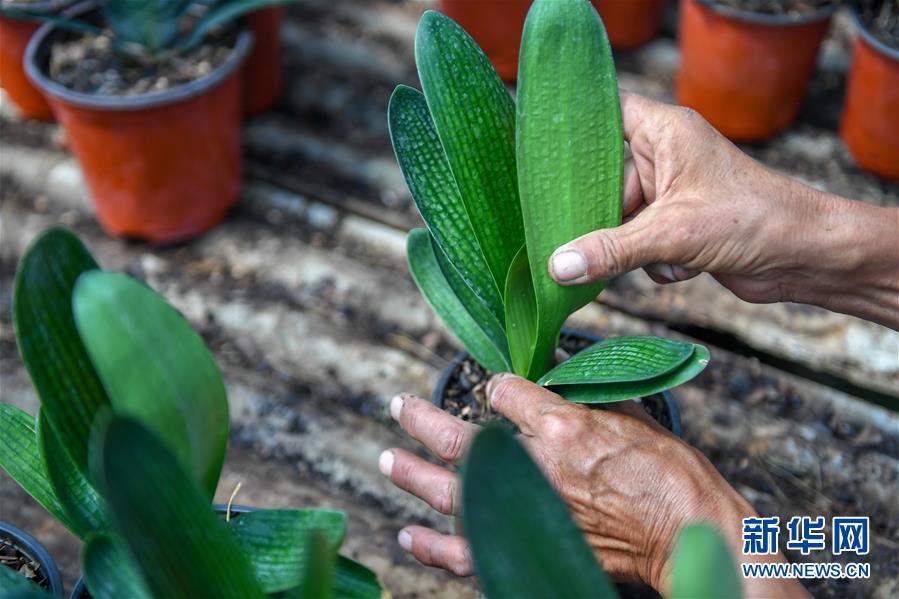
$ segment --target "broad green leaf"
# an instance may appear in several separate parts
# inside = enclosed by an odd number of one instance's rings
[[[49,599],[52,595],[40,587],[35,583],[13,569],[0,564],[0,595],[5,599]]]
[[[542,385],[631,382],[654,378],[671,372],[691,357],[694,352],[694,344],[668,339],[645,336],[619,336],[605,339],[579,352],[544,375],[538,382]]]
[[[427,11],[421,18],[415,41],[416,64],[428,107],[475,234],[498,290],[502,291],[509,267],[524,240],[515,161],[515,107],[510,95],[488,59],[466,32],[449,18],[437,12]]]
[[[537,297],[538,331],[535,353],[537,363],[550,364],[560,328],[569,315],[596,297],[603,287],[603,283],[564,287],[552,280],[547,269],[548,260],[555,249],[577,237],[598,229],[617,226],[621,223],[624,143],[616,78],[609,44],[601,21],[588,0],[536,0],[531,7],[524,28],[519,67],[517,111],[517,159],[520,200],[530,265]]]
[[[522,247],[511,265],[505,287],[506,323],[509,350],[514,373],[527,378],[531,370],[537,331],[536,299],[529,267],[526,248]]]
[[[671,590],[668,596],[674,599],[739,599],[742,595],[741,582],[734,558],[726,543],[716,529],[704,522],[685,527],[680,534],[674,548],[672,556]]]
[[[710,359],[708,349],[700,345],[695,345],[693,354],[682,364],[674,370],[661,376],[640,381],[624,382],[616,383],[547,385],[550,389],[570,401],[580,403],[606,403],[644,397],[670,389],[689,381],[705,369]]]
[[[119,415],[135,418],[154,431],[201,483],[210,501],[217,485],[227,445],[229,426],[226,391],[218,367],[201,339],[182,316],[161,297],[144,285],[122,274],[96,271],[84,274],[75,286],[74,309],[77,326],[86,348],[103,382],[115,412]]]
[[[349,558],[342,556],[338,556],[334,578],[334,596],[340,599],[381,599],[384,592],[375,573],[363,565]]]
[[[193,0],[108,0],[101,5],[104,18],[112,30],[117,43],[140,47],[152,56],[172,46],[179,32],[182,18],[187,8],[192,4]]]
[[[37,426],[35,418],[20,409],[8,404],[0,403],[0,467],[24,490],[53,516],[75,534],[79,536],[86,531],[74,524],[65,511],[54,491],[41,456],[36,432]]]
[[[227,23],[236,21],[242,16],[250,12],[278,4],[286,4],[295,2],[298,0],[220,0],[213,4],[209,11],[198,21],[180,48],[184,52],[201,43],[207,34],[216,27]]]
[[[457,295],[476,320],[488,317],[478,315],[488,310],[494,321],[502,323],[504,317],[501,292],[493,278],[475,234],[467,212],[436,131],[425,99],[422,93],[408,86],[400,85],[393,91],[388,108],[388,120],[391,139],[397,159],[413,198],[431,234],[448,260],[455,268],[465,287],[461,289],[450,280]]]
[[[500,372],[509,370],[511,366],[503,348],[498,348],[492,339],[470,315],[455,294],[441,269],[435,254],[431,236],[426,229],[415,229],[409,232],[407,240],[407,252],[410,271],[419,289],[432,308],[470,354],[483,366],[492,372]]]
[[[43,414],[51,421],[63,444],[80,470],[86,471],[88,439],[96,411],[109,401],[77,331],[72,310],[72,293],[77,280],[82,273],[98,269],[97,264],[77,237],[65,228],[52,228],[42,233],[26,251],[17,270],[13,302],[13,318],[18,347],[42,405]]]
[[[287,599],[328,599],[334,595],[334,583],[336,552],[324,534],[314,532],[305,536],[305,553],[307,557],[302,566],[300,584],[284,594]]]
[[[36,432],[42,461],[55,494],[69,519],[76,525],[78,536],[83,539],[91,534],[106,531],[108,527],[104,504],[102,499],[89,481],[85,473],[77,467],[61,443],[42,410],[38,414]]]
[[[254,577],[252,568],[240,545],[223,522],[213,511],[205,494],[159,437],[137,421],[129,418],[113,417],[99,428],[93,442],[92,469],[109,508],[112,521],[152,595],[169,599],[204,597],[247,598],[262,597],[263,593]]]
[[[334,553],[340,547],[346,532],[346,515],[339,511],[310,509],[304,510],[271,510],[252,511],[230,520],[229,527],[249,558],[262,589],[267,593],[280,592],[297,586],[308,558],[304,539],[313,532],[322,534]]]
[[[150,599],[151,596],[133,559],[122,546],[120,541],[115,541],[110,535],[95,535],[88,539],[82,549],[81,559],[85,583],[93,599]]]
[[[509,432],[495,426],[484,429],[474,440],[463,470],[463,488],[462,519],[481,586],[486,596],[492,599],[531,597],[580,597],[605,598],[617,596],[610,580],[601,567],[563,502],[554,491],[526,452]]]

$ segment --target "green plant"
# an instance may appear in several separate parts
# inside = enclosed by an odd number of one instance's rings
[[[189,51],[199,45],[213,29],[233,21],[250,12],[276,4],[285,4],[296,0],[99,0],[98,5],[104,24],[110,29],[114,51],[145,64],[158,63]],[[102,27],[91,20],[29,11],[26,5],[4,5],[0,9],[0,14],[13,18],[52,22],[57,27],[81,33],[102,33]]]
[[[570,515],[567,508],[524,449],[509,432],[499,426],[489,426],[475,438],[463,468],[462,491],[462,525],[469,541],[477,575],[485,595],[491,599],[529,597],[589,597],[597,599],[612,599],[619,596]],[[670,597],[688,599],[738,599],[741,595],[741,586],[734,560],[722,537],[711,525],[696,522],[687,526],[681,531],[673,549]]]
[[[213,556],[226,569],[220,581],[249,568],[253,584],[267,594],[294,590],[307,561],[305,545],[310,534],[323,531],[335,553],[346,526],[344,513],[324,510],[258,510],[231,521],[225,533],[206,530],[215,518],[211,506],[227,447],[229,424],[226,390],[217,366],[201,339],[179,313],[148,287],[122,274],[102,271],[82,243],[68,230],[56,228],[43,233],[24,254],[17,272],[13,300],[13,320],[19,349],[41,403],[37,418],[9,404],[0,404],[0,466],[36,500],[85,543],[82,555],[84,575],[93,598],[191,595],[189,583],[170,572],[173,586],[164,590],[145,570],[150,560],[136,545],[156,536],[182,551],[193,535],[212,535],[230,555]],[[337,593],[349,597],[379,597],[381,589],[371,571],[345,558],[338,559],[335,579],[354,591]],[[243,557],[229,557],[240,546]],[[161,563],[152,568],[166,572]],[[136,565],[129,556],[141,557]],[[155,532],[140,526],[160,528]]]
[[[547,271],[548,258],[558,246],[595,229],[617,226],[621,221],[624,143],[614,66],[602,21],[587,0],[535,0],[523,31],[517,106],[481,49],[455,22],[437,12],[423,14],[415,41],[416,62],[424,93],[400,84],[392,95],[387,116],[394,149],[408,186],[427,228],[410,232],[407,250],[411,273],[423,295],[471,355],[490,371],[510,371],[552,387],[568,399],[583,402],[619,401],[661,391],[691,379],[705,367],[710,355],[704,346],[650,337],[621,337],[604,340],[554,368],[560,330],[569,315],[595,298],[605,284],[564,287],[553,282]]]

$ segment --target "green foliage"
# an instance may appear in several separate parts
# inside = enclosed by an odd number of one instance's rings
[[[680,534],[672,554],[671,599],[703,599],[738,598],[742,596],[741,583],[738,570],[733,557],[720,533],[710,525],[703,523],[686,526]]]
[[[46,591],[30,580],[14,571],[14,570],[0,563],[0,595],[5,599],[47,599],[51,597],[50,593]]]
[[[127,552],[122,541],[111,534],[102,534],[89,537],[83,546],[81,557],[84,579],[93,599],[117,599],[125,597],[132,599],[151,599],[152,596],[134,562]]]
[[[426,299],[471,355],[490,371],[510,370],[537,382],[553,369],[560,330],[570,314],[596,297],[605,283],[561,287],[549,277],[546,262],[557,247],[585,233],[621,224],[624,142],[614,65],[603,24],[588,0],[535,0],[524,29],[519,70],[517,107],[478,45],[455,23],[437,12],[424,13],[416,37],[416,62],[424,94],[400,84],[389,101],[388,122],[396,157],[427,229],[410,232],[407,251],[411,273]],[[616,354],[598,352],[570,363],[564,370],[566,381],[555,390],[574,402],[620,401],[663,390],[693,377],[708,363],[707,351],[684,343],[678,369],[663,370],[657,363],[665,360],[664,345],[638,338],[621,338],[619,351],[641,356],[628,380],[597,380],[596,372],[617,367]]]
[[[235,21],[247,13],[278,4],[287,4],[296,0],[103,0],[99,7],[103,23],[111,30],[114,50],[123,55],[143,63],[158,63],[190,50],[201,44],[207,35],[216,28]],[[1,6],[0,13],[7,17],[16,19],[49,22],[59,28],[79,33],[101,33],[103,28],[85,18],[62,16],[31,11],[24,7]]]

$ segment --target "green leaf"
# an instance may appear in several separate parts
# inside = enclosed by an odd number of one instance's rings
[[[235,21],[247,13],[278,4],[289,4],[298,0],[221,0],[213,5],[210,9],[196,24],[188,35],[185,41],[180,46],[180,51],[186,51],[200,44],[208,33],[216,27]]]
[[[304,552],[307,556],[301,572],[301,584],[284,594],[288,599],[328,599],[333,596],[336,553],[324,534],[314,532],[306,536]]]
[[[0,595],[5,599],[49,599],[52,595],[40,587],[35,583],[11,568],[4,565],[0,564]]]
[[[506,329],[513,370],[517,374],[527,378],[531,370],[537,331],[536,299],[529,267],[526,248],[522,247],[511,265],[505,287],[506,317]]]
[[[384,592],[375,573],[363,565],[349,558],[342,556],[338,556],[334,580],[334,596],[340,599],[381,599]]]
[[[137,421],[129,418],[112,417],[104,426],[98,427],[93,454],[98,485],[108,504],[112,521],[152,595],[170,599],[202,597],[243,598],[263,597],[263,593],[254,577],[251,565],[225,523],[214,513],[205,494],[167,447],[154,433]]]
[[[709,350],[703,346],[694,345],[694,352],[683,364],[667,374],[640,381],[600,384],[582,384],[548,385],[550,389],[570,401],[580,403],[606,403],[644,397],[676,387],[692,379],[705,369],[710,359]]]
[[[0,403],[0,445],[0,467],[24,490],[54,517],[75,534],[80,536],[85,530],[79,527],[69,518],[54,491],[41,456],[36,432],[37,426],[35,418],[22,410],[11,405]]]
[[[673,599],[709,599],[730,598],[737,599],[742,596],[741,582],[735,561],[726,543],[716,529],[704,522],[685,527],[680,534],[674,548],[672,558],[671,591],[669,596]]]
[[[44,415],[51,422],[61,441],[80,470],[86,471],[88,439],[95,414],[100,407],[108,403],[106,394],[77,331],[72,310],[72,294],[76,281],[81,274],[98,268],[97,264],[79,239],[65,228],[52,228],[42,233],[26,251],[17,270],[13,300],[13,320],[19,350],[41,402]]]
[[[618,226],[621,221],[623,185],[623,134],[614,64],[604,27],[588,0],[536,0],[531,8],[524,28],[519,68],[517,115],[517,162],[520,199],[530,265],[537,297],[538,333],[535,349],[535,363],[551,364],[559,330],[569,315],[596,297],[603,288],[603,283],[563,287],[550,278],[547,268],[548,260],[555,249],[577,237],[598,229]]]
[[[465,348],[481,365],[493,372],[502,372],[510,369],[509,359],[506,354],[506,348],[497,347],[495,342],[469,313],[453,291],[438,262],[430,234],[424,229],[413,229],[409,234],[407,241],[407,254],[411,274],[422,294],[437,314]]]
[[[182,316],[161,297],[144,285],[122,274],[95,271],[83,275],[77,283],[74,294],[74,309],[78,330],[107,391],[114,410],[119,415],[135,418],[155,432],[188,470],[194,473],[211,501],[218,481],[227,445],[229,426],[226,391],[218,367],[201,339]]]
[[[343,512],[328,510],[271,510],[252,511],[230,520],[229,527],[249,558],[264,593],[275,593],[298,586],[308,556],[303,539],[313,532],[322,534],[335,553],[343,541],[346,530],[346,516]]]
[[[75,464],[61,443],[57,435],[41,410],[37,419],[37,437],[42,460],[55,494],[71,522],[75,524],[78,536],[83,539],[93,533],[104,532],[109,528],[103,501],[86,476]]]
[[[82,548],[81,562],[86,585],[93,599],[118,599],[126,597],[130,599],[150,599],[151,596],[133,559],[119,541],[117,543],[110,535],[97,535],[89,538]]]
[[[108,0],[100,5],[105,21],[113,31],[116,42],[140,47],[151,55],[157,54],[161,51],[171,47],[178,34],[182,18],[194,0]]]
[[[431,234],[447,259],[455,268],[463,285],[457,285],[450,281],[456,294],[477,321],[491,317],[494,322],[502,323],[504,318],[503,301],[476,237],[434,125],[425,99],[422,93],[408,86],[400,85],[393,91],[388,108],[388,120],[391,139],[397,159],[413,198]]]
[[[619,336],[605,339],[579,352],[544,375],[538,382],[543,385],[632,382],[656,377],[671,372],[690,358],[694,352],[694,344],[664,338],[641,336]]]
[[[479,245],[487,262],[497,290],[502,290],[509,267],[524,240],[515,161],[515,107],[510,95],[488,59],[466,32],[449,18],[437,12],[426,11],[420,20],[415,43],[416,62],[425,97],[437,132]]]
[[[462,519],[481,586],[486,596],[492,599],[530,597],[583,597],[604,598],[617,596],[611,582],[599,564],[564,503],[554,491],[526,452],[509,432],[494,426],[483,430],[474,440],[463,470],[463,488]]]

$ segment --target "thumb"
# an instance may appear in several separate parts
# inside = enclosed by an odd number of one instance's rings
[[[650,264],[669,261],[656,233],[645,214],[616,228],[602,229],[584,235],[558,248],[549,259],[549,273],[555,281],[563,285],[571,285],[582,284],[610,278]]]

